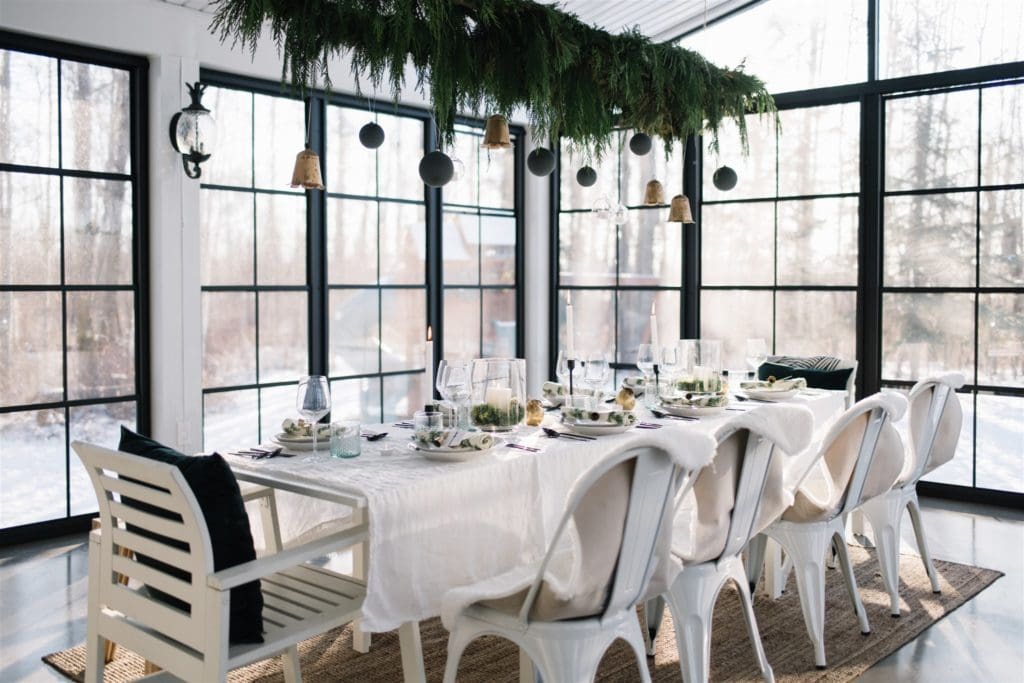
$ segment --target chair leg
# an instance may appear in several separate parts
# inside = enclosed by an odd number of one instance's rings
[[[848,592],[860,625],[862,635],[868,635],[871,631],[868,619],[859,592],[843,533],[837,531],[833,536],[833,550],[838,557],[839,563]]]
[[[443,680],[444,683],[455,683],[458,666],[460,660],[463,652],[468,645],[474,638],[461,624],[457,623],[449,635],[447,647],[447,656]]]
[[[592,683],[603,655],[613,638],[602,634],[594,637],[570,640],[556,639],[530,638],[531,652],[534,657],[534,665],[543,683]],[[643,652],[639,621],[634,619],[632,628]],[[646,657],[641,655],[637,659],[642,673],[647,671]],[[622,637],[633,645],[630,634],[621,631],[615,635]],[[644,680],[649,682],[649,677]]]
[[[104,663],[101,653],[105,652],[106,640],[99,635],[98,618],[100,609],[99,600],[100,562],[101,543],[98,539],[90,536],[88,559],[89,572],[88,577],[87,629],[86,648],[86,660],[85,679],[86,683],[95,683],[104,681]]]
[[[941,593],[940,587],[928,547],[922,523],[920,509],[916,491],[913,491],[907,501],[907,508],[909,512],[919,551],[931,583],[933,593]]]
[[[620,634],[628,642],[632,649],[636,658],[640,677],[642,683],[651,683],[650,673],[648,668],[644,638],[637,621],[635,627],[627,626],[624,632]],[[600,664],[600,655],[595,668]],[[659,596],[658,600],[662,600]]]
[[[900,617],[899,582],[899,574],[900,524],[903,510],[899,491],[890,492],[864,502],[861,507],[873,531],[883,581],[890,598],[890,614],[894,617]]]
[[[749,636],[755,652],[763,679],[768,683],[774,683],[773,671],[766,657],[753,610],[751,594],[745,581],[745,575],[738,562],[731,562],[727,570],[740,595],[743,612]]]
[[[764,567],[766,548],[769,538],[763,534],[759,534],[750,540],[747,546],[745,567],[750,594],[754,593]]]
[[[301,683],[302,679],[298,650],[297,646],[293,646],[286,649],[281,656],[281,663],[283,671],[283,675],[286,683]]]
[[[674,624],[682,678],[688,683],[707,683],[710,670],[711,631],[714,605],[723,581],[712,564],[706,564],[686,568],[678,575],[667,594],[670,610]]]
[[[793,561],[801,606],[808,634],[814,648],[816,666],[821,669],[826,668],[826,661],[824,643],[824,587],[825,576],[824,555],[830,544],[831,530],[828,525],[823,523],[794,525],[782,523],[772,527],[772,537],[779,541]]]
[[[644,610],[646,629],[646,655],[651,656],[655,655],[655,643],[662,622],[665,605],[665,600],[663,596],[658,596],[647,601],[644,606]]]

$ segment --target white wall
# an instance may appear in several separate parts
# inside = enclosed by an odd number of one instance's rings
[[[200,281],[199,276],[199,182],[184,177],[179,156],[172,148],[165,134],[170,116],[187,103],[184,83],[198,80],[200,66],[277,81],[281,75],[281,62],[271,39],[265,39],[255,54],[223,44],[208,29],[212,15],[153,0],[0,0],[0,27],[7,30],[149,57],[149,199],[152,409],[153,436],[187,452],[198,450],[202,442]],[[549,229],[547,181],[526,173],[525,239],[526,352],[531,387],[537,392],[547,370],[547,305]],[[354,79],[345,60],[332,64],[333,90],[354,93]],[[403,95],[403,103],[422,106],[426,99],[411,89]]]

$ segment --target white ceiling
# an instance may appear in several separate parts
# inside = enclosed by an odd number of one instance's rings
[[[558,4],[561,9],[576,14],[582,21],[614,33],[622,32],[635,26],[645,35],[657,42],[674,39],[749,2],[749,0],[540,0],[546,4]],[[208,13],[214,12],[211,0],[161,0],[168,3]]]

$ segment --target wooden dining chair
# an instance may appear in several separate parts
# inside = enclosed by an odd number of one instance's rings
[[[574,683],[592,682],[603,653],[616,638],[623,638],[634,649],[642,681],[650,681],[636,606],[644,596],[659,560],[666,562],[674,496],[693,471],[711,459],[714,444],[709,436],[693,433],[684,438],[690,462],[700,462],[698,467],[684,466],[679,459],[659,448],[630,448],[599,461],[577,480],[545,557],[519,590],[488,595],[488,582],[457,590],[477,598],[450,611],[451,595],[446,596],[445,623],[450,632],[444,682],[454,683],[462,652],[471,641],[484,634],[498,635],[516,643],[529,660],[521,659],[521,666],[532,666],[544,681]],[[547,571],[560,547],[559,541],[572,527],[577,535],[574,555],[581,571],[560,591]]]
[[[76,441],[71,445],[83,463],[97,493],[101,530],[90,533],[86,682],[103,681],[105,641],[115,641],[180,679],[213,683],[225,680],[228,670],[283,653],[284,678],[289,683],[301,681],[296,643],[357,618],[366,591],[363,582],[311,565],[309,561],[366,539],[365,524],[219,571],[214,571],[210,534],[195,496],[177,466]],[[264,608],[262,642],[230,644],[228,630],[232,588],[261,581]],[[168,596],[185,609],[167,603]],[[118,575],[134,580],[124,585]]]

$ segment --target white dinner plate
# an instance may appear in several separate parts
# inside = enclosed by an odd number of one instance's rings
[[[666,404],[662,404],[660,409],[671,415],[682,417],[699,417],[713,415],[723,412],[727,406],[703,407],[677,406]]]
[[[289,450],[296,451],[312,451],[314,448],[312,437],[304,438],[286,437],[288,436],[280,434],[273,437],[271,440]],[[317,442],[317,446],[318,450],[329,451],[329,437],[320,437]]]
[[[564,425],[571,431],[584,436],[600,436],[618,434],[626,431],[635,425],[600,423],[577,424],[579,423],[564,422]]]
[[[799,393],[800,389],[792,389],[783,391],[759,389],[745,389],[741,392],[752,399],[775,402],[787,401]]]
[[[427,448],[412,442],[408,442],[408,447],[415,451],[419,452],[424,457],[430,460],[445,462],[463,462],[474,458],[479,455],[487,452],[503,444],[504,440],[500,438],[493,439],[491,447],[486,449],[464,448],[451,448],[445,447]]]

